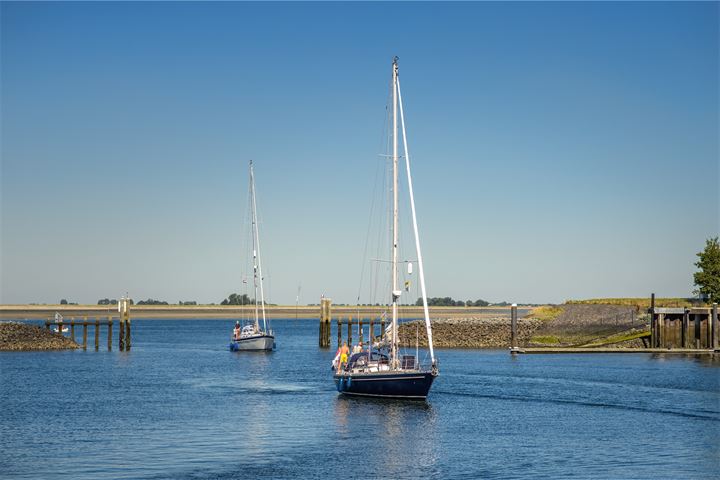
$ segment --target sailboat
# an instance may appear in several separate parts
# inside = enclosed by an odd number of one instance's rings
[[[338,392],[345,395],[425,400],[434,380],[439,373],[432,342],[432,331],[427,300],[423,263],[418,232],[413,190],[398,71],[398,57],[394,57],[392,64],[392,198],[392,222],[391,269],[392,285],[390,293],[392,315],[390,325],[383,334],[383,341],[372,344],[366,349],[351,355],[345,364],[337,364],[333,378]],[[399,205],[398,192],[399,157],[398,152],[398,108],[399,110],[408,189],[422,298],[424,318],[427,335],[430,365],[422,365],[417,355],[405,355],[401,353],[398,331],[398,309],[401,292],[398,277],[398,209]]]
[[[269,351],[276,347],[274,333],[269,327],[269,321],[266,317],[264,295],[262,268],[260,257],[260,244],[259,239],[253,162],[250,161],[249,169],[250,173],[250,205],[252,248],[252,261],[254,296],[253,318],[242,325],[237,321],[229,345],[230,351]]]
[[[66,333],[70,330],[67,326],[63,325],[62,328],[58,326],[53,327],[53,331],[57,333]],[[58,312],[56,312],[54,318],[54,322],[57,324],[61,324],[64,320],[63,316]]]

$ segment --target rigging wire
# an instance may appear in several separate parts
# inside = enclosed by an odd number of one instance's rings
[[[242,266],[241,275],[242,279],[241,290],[241,318],[244,324],[248,324],[250,320],[250,309],[245,309],[245,299],[251,300],[248,294],[249,290],[249,282],[248,267],[250,263],[250,256],[249,252],[252,248],[250,239],[251,231],[251,194],[248,188],[246,205],[242,223],[241,242],[244,242],[241,249],[242,253]]]
[[[376,166],[374,179],[371,205],[368,220],[362,260],[360,280],[358,288],[357,303],[359,305],[365,278],[365,274],[368,261],[368,251],[371,246],[370,241],[371,233],[373,229],[373,221],[376,217],[377,200],[380,172],[382,172],[383,187],[385,187],[387,179],[387,173],[385,167],[386,160],[379,162],[376,161]],[[371,263],[369,268],[370,284],[370,288],[368,293],[370,304],[376,303],[377,295],[377,288],[378,268],[376,264]],[[383,126],[380,133],[380,144],[386,143],[388,138],[387,133],[389,126],[389,106],[391,94],[389,90],[385,107],[386,113]],[[375,248],[379,250],[380,240],[375,243]],[[382,149],[387,153],[387,143]],[[381,235],[382,229],[378,229],[378,236]]]

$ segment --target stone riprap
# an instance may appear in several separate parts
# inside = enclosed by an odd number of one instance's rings
[[[506,317],[500,318],[459,318],[437,319],[432,320],[433,340],[434,346],[438,348],[509,348],[511,341],[510,319]],[[399,328],[400,341],[403,346],[410,347],[415,346],[417,337],[420,346],[427,346],[427,337],[424,322],[414,321],[401,324]],[[542,322],[536,319],[525,319],[518,319],[518,345],[525,345]]]
[[[0,323],[0,351],[50,350],[71,349],[79,348],[79,346],[75,341],[60,334],[37,326],[9,322],[7,323]]]

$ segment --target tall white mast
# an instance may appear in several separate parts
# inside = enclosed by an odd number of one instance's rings
[[[254,279],[255,301],[255,327],[259,330],[259,316],[257,296],[259,283],[260,295],[260,306],[262,314],[263,326],[263,330],[267,331],[265,310],[264,305],[264,294],[262,278],[262,272],[260,258],[260,247],[257,220],[256,199],[255,194],[254,173],[252,161],[250,161],[251,202],[252,206],[253,254],[253,267]]]
[[[400,294],[398,287],[398,276],[397,272],[398,252],[398,152],[397,129],[397,91],[398,69],[398,56],[393,59],[392,89],[393,97],[393,125],[392,129],[393,143],[393,230],[392,253],[392,367],[397,369],[398,324],[397,326],[398,306],[398,298]]]
[[[429,315],[425,282],[423,262],[420,245],[413,190],[412,180],[410,166],[410,161],[405,128],[403,107],[400,86],[398,77],[397,82],[397,90],[400,109],[400,115],[403,139],[403,143],[410,200],[415,241],[417,258],[418,258],[419,275],[423,305],[429,349],[432,364],[435,364],[431,325]]]

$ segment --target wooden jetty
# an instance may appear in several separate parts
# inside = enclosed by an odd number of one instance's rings
[[[337,338],[337,346],[340,347],[343,342],[343,334],[344,326],[347,326],[347,335],[345,340],[350,345],[353,341],[353,329],[355,326],[359,336],[359,341],[367,342],[371,342],[382,335],[385,330],[386,322],[386,318],[381,315],[377,317],[368,317],[348,315],[335,317]],[[329,348],[331,343],[331,329],[333,321],[332,316],[332,304],[331,299],[323,297],[321,300],[320,309],[319,344],[320,348]],[[368,327],[366,331],[365,326]],[[379,333],[377,330],[379,326]]]
[[[716,349],[720,346],[717,303],[710,308],[658,308],[653,306],[649,309],[650,319],[650,348],[695,349]]]
[[[69,321],[63,319],[58,321],[49,318],[45,320],[45,325],[48,330],[54,325],[61,334],[64,326],[70,326],[70,338],[74,341],[76,341],[75,327],[82,327],[82,348],[87,351],[88,339],[88,327],[94,327],[94,346],[96,351],[99,351],[100,341],[100,333],[101,327],[106,327],[107,335],[107,350],[111,351],[112,347],[114,316],[109,314],[106,318],[95,317],[94,321],[85,316],[77,320],[72,316]],[[121,299],[118,305],[118,323],[119,327],[118,344],[119,351],[129,351],[131,347],[131,323],[129,311],[130,302],[129,299]]]

